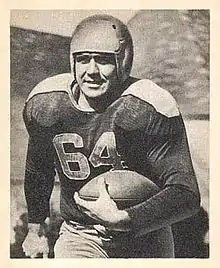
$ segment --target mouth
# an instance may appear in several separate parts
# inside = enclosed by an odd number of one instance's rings
[[[92,88],[99,88],[103,83],[103,81],[94,81],[90,80],[92,81],[85,81],[84,84],[89,87]]]

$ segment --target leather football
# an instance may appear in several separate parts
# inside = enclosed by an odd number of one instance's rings
[[[79,195],[82,199],[90,201],[95,201],[99,196],[98,181],[100,177],[104,178],[108,192],[111,197],[116,203],[119,209],[124,209],[138,204],[148,199],[159,192],[159,187],[154,183],[150,180],[144,176],[136,172],[127,170],[116,170],[112,171],[109,171],[98,176],[92,179],[82,187],[79,191]]]

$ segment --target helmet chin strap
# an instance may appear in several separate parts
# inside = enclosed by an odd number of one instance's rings
[[[70,51],[70,70],[72,75],[73,73],[75,79],[75,73],[74,68],[75,70],[74,66],[75,64],[75,60],[73,55]]]
[[[115,53],[115,60],[116,64],[117,72],[118,79],[121,84],[125,82],[127,80],[128,76],[125,69],[125,65],[124,63],[126,55],[126,51],[125,44],[124,40],[120,40],[120,50]]]
[[[120,70],[120,64],[119,59],[117,54],[114,55],[115,59],[116,71],[119,84],[121,84],[122,76],[122,72]]]

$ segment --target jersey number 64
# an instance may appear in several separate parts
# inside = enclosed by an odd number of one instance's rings
[[[90,168],[89,161],[94,168],[98,167],[102,165],[111,165],[115,169],[123,169],[124,167],[119,154],[116,149],[116,141],[115,136],[113,132],[104,132],[99,138],[94,147],[88,159],[83,153],[78,151],[74,152],[65,152],[65,144],[69,144],[72,143],[75,149],[83,148],[84,146],[83,138],[79,134],[73,133],[65,133],[58,135],[57,134],[53,140],[53,143],[55,147],[63,172],[69,179],[80,180],[84,180],[88,178],[90,174]],[[70,163],[77,163],[78,170],[70,170]],[[103,153],[105,150],[105,156]]]

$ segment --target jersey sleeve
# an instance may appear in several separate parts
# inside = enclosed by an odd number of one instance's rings
[[[142,163],[150,172],[156,180],[157,184],[161,187],[161,191],[156,195],[144,202],[127,210],[132,220],[132,225],[136,233],[149,232],[177,222],[193,215],[198,211],[200,202],[200,196],[196,179],[192,164],[184,126],[180,117],[178,117],[172,122],[173,126],[170,126],[170,130],[166,133],[162,131],[164,122],[159,127],[154,134],[148,130],[145,134],[146,148],[145,155],[142,159]],[[172,133],[172,128],[179,128],[175,129]],[[151,126],[151,131],[155,127]]]
[[[35,104],[32,98],[26,104],[23,112],[23,116],[26,127],[29,134],[28,148],[27,152],[24,183],[24,188],[27,205],[28,213],[28,223],[42,223],[50,214],[50,207],[49,202],[53,187],[55,174],[54,161],[54,153],[50,137],[50,133],[49,128],[39,125],[37,118],[37,113]]]
[[[142,234],[156,230],[184,219],[191,216],[197,212],[200,206],[200,195],[197,182],[192,163],[184,123],[178,108],[172,96],[164,95],[160,88],[159,95],[153,98],[152,96],[156,94],[157,88],[153,87],[150,95],[153,100],[146,104],[146,100],[137,96],[130,97],[130,100],[135,97],[135,108],[130,114],[126,109],[124,115],[125,121],[120,118],[120,125],[124,130],[130,126],[128,137],[134,136],[133,142],[130,138],[130,151],[136,154],[135,160],[138,171],[150,178],[160,187],[161,191],[157,194],[144,202],[133,207],[126,209],[131,219],[133,229],[136,234]],[[132,104],[129,100],[128,110],[132,110]]]

